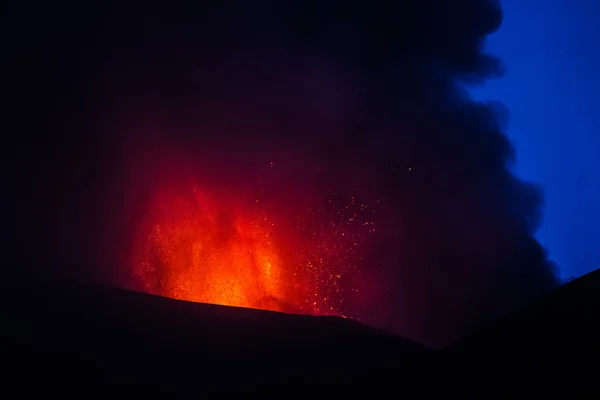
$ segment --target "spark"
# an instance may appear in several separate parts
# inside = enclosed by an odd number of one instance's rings
[[[287,214],[294,217],[283,222],[280,215],[272,215],[269,199],[262,186],[267,178],[263,176],[254,182],[254,195],[244,197],[233,192],[228,195],[218,194],[210,188],[194,184],[175,188],[171,186],[156,189],[148,203],[137,233],[132,251],[132,272],[148,292],[167,297],[197,302],[297,313],[357,317],[347,306],[347,295],[358,290],[352,278],[358,274],[362,247],[367,236],[376,230],[370,214],[376,210],[359,200],[357,189],[342,191],[326,190],[320,206],[312,206],[300,211]],[[273,168],[275,163],[269,162],[269,168]]]

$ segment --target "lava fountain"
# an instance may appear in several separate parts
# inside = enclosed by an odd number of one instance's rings
[[[146,238],[136,272],[142,278],[147,289],[164,296],[192,301],[246,307],[282,310],[277,300],[285,298],[283,280],[282,261],[270,236],[272,224],[267,218],[231,207],[208,196],[196,188],[189,188],[189,193],[160,192],[152,202],[147,227]]]
[[[368,233],[374,231],[373,224],[368,218],[373,210],[357,201],[354,193],[330,193],[320,206],[307,207],[299,212],[277,212],[258,190],[241,195],[232,191],[216,190],[194,184],[186,184],[155,189],[146,206],[135,236],[133,251],[133,273],[148,293],[190,301],[304,314],[354,316],[346,303],[349,294],[358,290],[358,269],[361,244]]]

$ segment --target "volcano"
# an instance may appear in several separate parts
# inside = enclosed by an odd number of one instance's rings
[[[468,90],[504,73],[503,62],[485,49],[485,38],[501,27],[503,15],[499,0],[360,2],[293,0],[163,2],[151,1],[91,1],[81,5],[40,2],[17,4],[9,9],[6,97],[11,99],[10,124],[1,212],[4,229],[1,303],[3,382],[18,383],[19,394],[28,388],[74,388],[79,398],[109,385],[133,384],[136,391],[119,396],[201,397],[208,393],[276,391],[279,396],[357,394],[356,392],[445,397],[462,393],[485,399],[502,389],[510,396],[527,384],[538,393],[592,369],[572,360],[594,361],[594,294],[583,296],[585,278],[454,347],[435,351],[551,292],[560,285],[555,265],[535,236],[543,211],[542,189],[514,175],[515,150],[505,134],[507,111],[496,102],[477,102]]]

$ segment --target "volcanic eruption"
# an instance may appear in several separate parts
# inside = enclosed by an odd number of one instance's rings
[[[346,303],[350,294],[359,290],[358,270],[365,241],[375,230],[375,209],[359,201],[356,190],[329,194],[320,201],[309,201],[294,189],[294,205],[284,202],[270,192],[286,190],[284,186],[272,185],[278,169],[274,162],[268,162],[248,184],[218,189],[201,179],[194,180],[188,168],[187,179],[181,180],[178,174],[160,174],[164,180],[156,179],[143,203],[132,243],[129,266],[137,283],[141,283],[142,289],[151,293],[178,299],[224,305],[265,309],[286,312],[360,317]]]
[[[541,191],[511,173],[514,150],[504,134],[506,112],[499,104],[474,102],[466,87],[503,74],[501,62],[485,52],[485,37],[499,28],[503,16],[498,0],[370,1],[234,1],[119,4],[104,1],[84,8],[41,5],[30,13],[44,36],[31,41],[31,49],[14,59],[16,70],[28,77],[14,87],[14,101],[31,101],[26,93],[35,93],[37,115],[24,114],[19,126],[32,122],[31,132],[48,132],[35,146],[23,140],[24,162],[14,165],[29,174],[14,190],[22,197],[16,215],[24,255],[34,260],[50,260],[53,267],[36,275],[101,282],[180,299],[298,313],[341,315],[358,319],[433,346],[449,343],[475,327],[501,316],[558,285],[553,265],[533,236],[540,219]]]

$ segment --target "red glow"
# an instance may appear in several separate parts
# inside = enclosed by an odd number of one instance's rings
[[[226,193],[193,184],[176,186],[171,185],[154,191],[136,235],[133,256],[134,275],[141,281],[148,292],[182,300],[296,313],[346,315],[350,313],[346,304],[347,294],[355,290],[353,275],[357,274],[358,250],[363,239],[363,233],[374,229],[370,223],[358,217],[354,209],[365,210],[367,206],[356,204],[352,195],[341,196],[348,202],[342,202],[334,196],[322,202],[331,206],[307,208],[300,213],[275,212],[263,201],[252,195],[241,196],[233,191]]]

